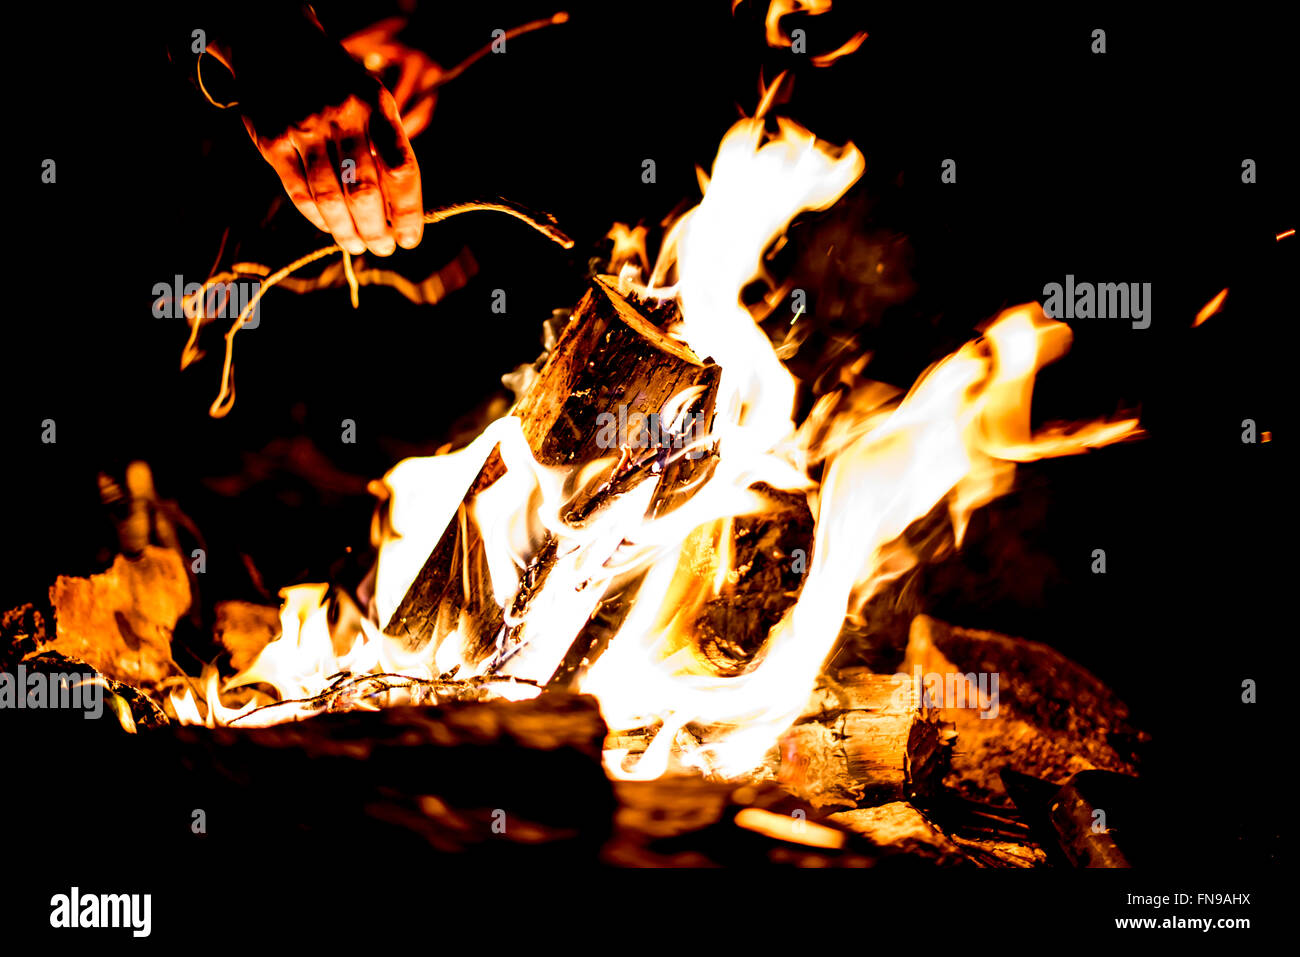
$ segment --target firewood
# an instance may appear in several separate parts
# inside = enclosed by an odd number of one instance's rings
[[[819,679],[804,715],[782,736],[772,768],[781,784],[816,808],[854,808],[912,799],[923,800],[936,791],[947,768],[952,733],[942,725],[933,709],[924,707],[911,686],[895,676],[874,674],[856,667]]]
[[[141,729],[162,728],[170,722],[152,697],[129,683],[119,681],[98,671],[86,661],[57,651],[49,650],[25,658],[13,666],[15,674],[20,668],[26,676],[41,675],[50,681],[63,678],[85,685],[98,685],[102,706],[96,724],[118,727],[133,733]],[[72,719],[71,724],[75,729],[88,713],[85,709],[63,709],[63,715]],[[80,697],[83,702],[89,701],[88,692],[83,691]],[[26,693],[20,687],[19,693]],[[51,711],[61,710],[51,707]]]
[[[889,848],[941,865],[971,863],[981,867],[1006,868],[1027,868],[1043,866],[1047,863],[1046,853],[1026,836],[1000,837],[975,837],[943,830],[921,811],[906,802],[892,802],[878,807],[836,812],[827,821],[850,829],[882,848]]]
[[[776,780],[785,791],[817,810],[829,812],[910,800],[925,804],[936,794],[947,771],[954,734],[933,708],[923,707],[911,686],[892,675],[877,675],[859,667],[820,677],[804,711],[775,745],[751,778]],[[643,753],[655,736],[656,728],[619,729],[606,740],[606,749],[624,751],[629,758]],[[706,727],[695,732],[689,727],[680,731],[668,765],[679,773],[691,766],[680,750],[709,737]]]
[[[814,521],[804,494],[782,491],[760,484],[750,490],[767,500],[766,509],[755,514],[737,516],[729,527],[732,577],[717,595],[703,604],[693,625],[693,637],[701,654],[719,674],[743,674],[765,642],[769,632],[797,600],[812,551]],[[793,555],[802,549],[802,561],[796,562]]]
[[[580,465],[609,453],[597,447],[598,416],[625,406],[628,415],[658,413],[668,400],[689,386],[705,386],[708,401],[696,404],[708,421],[712,414],[712,400],[721,368],[696,356],[688,347],[664,334],[606,280],[598,276],[571,316],[532,389],[520,402],[517,413],[524,422],[524,433],[538,460],[545,465]]]
[[[577,688],[590,665],[598,659],[618,632],[636,600],[645,577],[644,571],[616,578],[610,585],[547,683],[549,689],[569,690]]]
[[[608,836],[615,802],[599,761],[605,727],[593,698],[550,694],[535,700],[450,703],[436,707],[401,707],[323,715],[309,720],[256,729],[180,727],[162,741],[165,763],[183,768],[212,820],[265,848],[312,847],[326,859],[392,843],[413,852],[423,846],[442,853],[473,851],[482,863],[526,854],[533,860],[594,857]],[[255,801],[246,791],[255,782]]]
[[[207,878],[232,891],[264,886],[268,891],[354,873],[399,874],[411,866],[440,866],[431,855],[455,855],[456,867],[546,867],[548,873],[605,866],[869,866],[912,859],[907,842],[859,838],[769,783],[717,783],[690,774],[640,782],[610,782],[600,764],[605,728],[594,698],[550,692],[528,701],[498,700],[329,714],[299,722],[250,729],[168,725],[127,736],[115,723],[94,722],[98,735],[88,739],[84,721],[54,721],[51,711],[21,712],[23,734],[14,736],[12,759],[24,768],[23,788],[0,795],[0,812],[9,820],[71,821],[96,839],[86,852],[113,877],[138,864],[138,877],[156,873],[157,859],[183,859],[187,880]],[[9,843],[21,859],[37,859],[50,840],[49,828],[23,827]],[[85,798],[85,781],[98,784],[94,801]]]
[[[924,615],[914,618],[902,670],[923,680],[933,674],[932,702],[944,721],[954,725],[957,737],[948,783],[967,796],[1010,803],[999,772],[1004,768],[1058,782],[1082,770],[1103,769],[1131,775],[1136,773],[1135,746],[1143,739],[1123,701],[1092,674],[1047,645],[997,633],[954,627]],[[978,681],[984,680],[987,700],[982,702]]]
[[[602,413],[612,414],[620,425],[661,412],[668,400],[694,386],[702,391],[692,406],[706,435],[712,419],[720,369],[661,332],[607,281],[598,277],[577,307],[532,386],[515,408],[532,454],[545,466],[580,467],[605,458],[611,462],[569,505],[565,519],[578,526],[642,480],[657,482],[648,513],[660,516],[689,496],[693,479],[710,466],[710,455],[666,454],[683,450],[601,448]],[[493,450],[458,510],[385,627],[387,634],[400,638],[409,650],[418,650],[457,631],[468,635],[464,656],[475,665],[490,655],[520,648],[527,639],[521,627],[506,629],[504,611],[494,601],[482,542],[468,514],[475,496],[493,484],[505,471],[498,450]],[[533,596],[543,587],[558,556],[555,540],[544,540],[525,572],[510,610],[512,621],[523,617]],[[559,669],[570,646],[559,649],[542,681]],[[593,612],[603,595],[594,588],[589,601]]]
[[[241,881],[288,866],[315,880],[335,870],[351,874],[382,861],[390,868],[438,853],[475,852],[466,863],[497,864],[526,859],[535,865],[595,861],[611,830],[616,801],[599,759],[605,728],[594,698],[551,694],[533,701],[448,704],[436,707],[404,707],[324,715],[304,721],[251,729],[171,725],[127,735],[114,722],[58,721],[58,711],[26,711],[0,715],[23,732],[13,735],[12,759],[24,762],[26,789],[0,801],[12,821],[73,821],[114,859],[136,851],[184,859],[186,873],[229,873]],[[85,780],[101,784],[92,800],[85,799]],[[49,842],[48,831],[32,841]],[[205,830],[191,830],[200,819]]]
[[[837,812],[829,816],[829,821],[858,833],[877,845],[898,847],[921,856],[945,863],[955,862],[961,855],[958,845],[934,826],[918,809],[903,801],[894,801],[874,807]]]

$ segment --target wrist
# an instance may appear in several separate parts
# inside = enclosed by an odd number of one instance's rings
[[[283,72],[288,64],[326,49],[332,44],[309,5],[297,3],[274,3],[266,7],[244,12],[237,3],[225,23],[220,24],[207,43],[207,52],[217,58],[234,76],[238,82]]]

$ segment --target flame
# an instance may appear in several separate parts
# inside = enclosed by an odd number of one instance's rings
[[[761,118],[739,120],[722,139],[703,200],[676,223],[653,272],[652,284],[675,268],[679,278],[675,290],[683,314],[682,335],[698,355],[711,356],[724,370],[719,405],[723,420],[738,426],[726,437],[765,451],[791,432],[796,384],[739,298],[741,290],[754,279],[767,279],[761,256],[798,213],[828,209],[861,175],[866,166],[862,154],[851,142],[839,149],[817,141],[811,132],[786,118],[776,117],[779,133],[768,138]]]
[[[768,45],[774,47],[791,47],[793,41],[789,34],[782,30],[780,22],[787,15],[797,13],[818,16],[828,12],[832,7],[832,0],[771,0],[765,18],[765,34]],[[857,33],[834,50],[811,58],[811,62],[818,67],[828,66],[841,57],[855,52],[869,36],[864,30]],[[733,0],[733,14],[741,0]]]
[[[615,222],[605,237],[615,243],[610,258],[609,271],[619,276],[621,291],[626,292],[631,282],[637,282],[648,269],[647,230],[643,224],[632,228],[621,222]]]
[[[193,686],[172,692],[170,708],[181,722],[257,724],[300,718],[332,707],[371,707],[412,698],[449,680],[491,683],[494,694],[519,698],[538,694],[605,599],[635,591],[603,652],[580,673],[578,688],[596,696],[611,729],[648,731],[650,745],[637,757],[613,748],[605,754],[609,774],[630,779],[659,777],[674,759],[717,776],[737,776],[755,767],[801,710],[849,615],[858,614],[882,585],[925,560],[902,539],[907,526],[942,506],[959,546],[974,511],[1010,489],[1016,463],[1085,451],[1138,435],[1136,419],[1030,427],[1032,393],[1036,372],[1068,351],[1073,333],[1033,303],[1005,310],[976,338],[925,371],[907,393],[856,375],[856,384],[823,396],[801,424],[794,421],[797,383],[756,321],[780,295],[763,264],[797,215],[828,209],[860,178],[866,162],[853,143],[834,147],[787,118],[741,118],[723,137],[699,203],[669,226],[643,294],[676,300],[682,318],[672,333],[722,369],[711,434],[693,442],[718,450],[714,467],[683,503],[662,515],[647,514],[659,471],[630,469],[624,494],[578,522],[568,507],[634,455],[628,447],[580,468],[542,466],[533,456],[517,416],[507,413],[462,449],[400,462],[378,486],[385,505],[372,531],[379,552],[371,613],[332,616],[326,585],[285,589],[280,633],[245,670],[220,686],[215,667],[201,677],[203,709]],[[770,507],[757,485],[804,494],[815,523],[811,554],[800,592],[740,674],[721,674],[700,651],[694,623],[705,603],[734,585],[739,575],[732,541],[737,519]],[[449,525],[481,545],[488,595],[503,612],[502,634],[487,655],[472,654],[473,623],[458,621],[442,639],[414,652],[381,631]],[[614,262],[639,276],[646,261],[644,228],[614,225]],[[495,449],[505,469],[498,479],[467,502],[464,496]],[[679,431],[700,389],[675,395],[660,412]],[[770,295],[751,311],[740,294],[755,282],[766,284]],[[533,562],[544,550],[553,560],[543,580],[534,578]],[[462,586],[467,595],[475,587],[465,560]],[[503,642],[510,629],[522,629],[522,642]],[[238,707],[222,703],[232,692],[243,696]]]
[[[796,718],[848,615],[860,607],[880,585],[916,562],[897,541],[909,524],[946,501],[958,545],[974,509],[1009,490],[1015,462],[1073,453],[1137,434],[1136,419],[1030,432],[1028,395],[1036,371],[1068,348],[1069,327],[1046,318],[1035,303],[1003,312],[983,336],[928,370],[902,401],[879,404],[880,390],[873,384],[844,399],[845,411],[830,414],[807,451],[826,465],[816,500],[816,530],[812,561],[797,603],[769,636],[762,661],[746,675],[721,678],[705,674],[687,657],[673,652],[669,636],[630,622],[631,636],[621,633],[591,671],[584,688],[598,695],[611,727],[643,727],[662,719],[663,727],[635,770],[612,769],[641,777],[656,777],[665,771],[673,733],[687,724],[731,724],[737,730],[698,749],[706,767],[725,776],[755,767],[780,732]],[[658,660],[656,669],[647,669],[646,659]]]
[[[863,31],[856,34],[839,47],[832,51],[812,57],[811,61],[815,66],[822,67],[828,66],[840,58],[856,51],[868,37],[867,32]]]

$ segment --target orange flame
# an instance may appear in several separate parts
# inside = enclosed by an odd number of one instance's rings
[[[868,37],[868,33],[863,31],[856,34],[839,47],[832,51],[812,57],[811,61],[816,67],[827,67],[840,58],[856,51]]]
[[[792,47],[792,37],[781,28],[780,22],[785,16],[796,13],[818,16],[828,12],[832,7],[832,0],[771,0],[765,18],[766,42],[773,47]],[[812,57],[811,62],[818,67],[826,67],[840,58],[856,51],[869,36],[865,31],[861,31],[830,52]],[[741,0],[733,0],[733,14]]]
[[[632,228],[621,222],[615,222],[605,237],[613,241],[614,247],[610,257],[609,272],[619,276],[622,281],[640,280],[644,273],[648,268],[648,256],[646,248],[647,230],[643,224]]]
[[[1016,463],[1086,451],[1140,434],[1136,419],[1031,428],[1030,410],[1035,374],[1068,350],[1073,333],[1033,303],[1006,310],[978,337],[924,372],[906,394],[870,380],[822,397],[801,425],[793,422],[797,384],[740,296],[755,281],[775,286],[763,263],[797,215],[829,208],[860,178],[866,162],[853,143],[833,147],[793,121],[777,116],[773,134],[758,117],[739,120],[723,137],[700,202],[669,227],[644,293],[677,301],[682,318],[674,331],[696,355],[710,357],[722,368],[710,444],[718,449],[713,469],[683,504],[659,516],[646,515],[656,482],[649,476],[580,526],[565,521],[565,504],[603,468],[544,467],[534,459],[516,415],[505,414],[459,451],[402,461],[385,476],[386,520],[374,528],[379,552],[372,617],[345,616],[331,629],[323,584],[285,590],[280,634],[245,671],[219,687],[215,671],[203,676],[206,714],[191,687],[172,695],[171,709],[182,721],[247,724],[289,720],[336,706],[373,707],[419,686],[450,679],[493,682],[493,693],[514,698],[538,694],[618,576],[639,575],[640,589],[605,650],[579,677],[579,688],[596,696],[610,728],[650,730],[649,748],[635,761],[616,749],[606,753],[607,769],[615,777],[652,778],[665,772],[671,755],[710,773],[731,777],[753,768],[799,713],[849,614],[857,614],[881,585],[924,560],[902,540],[907,526],[942,505],[960,545],[973,511],[1010,489]],[[731,535],[735,519],[768,508],[757,484],[805,494],[815,523],[811,555],[798,596],[742,674],[720,674],[698,650],[692,623],[703,605],[737,579]],[[381,632],[449,522],[476,533],[486,560],[491,594],[512,626],[526,620],[529,638],[511,656],[471,657],[460,629],[416,653]],[[513,603],[543,532],[554,549],[555,563],[522,612]],[[644,229],[614,225],[615,261],[638,269],[645,264]],[[495,448],[505,465],[504,474],[464,506],[464,495]],[[662,409],[665,421],[678,421],[697,396],[688,389]],[[219,695],[240,691],[239,707],[224,706]]]

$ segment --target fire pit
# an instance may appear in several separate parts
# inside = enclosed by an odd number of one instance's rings
[[[1045,600],[1061,572],[1042,557],[1051,522],[1087,504],[1094,477],[1132,478],[1132,448],[1161,440],[1125,384],[1099,371],[1097,338],[1069,356],[1080,324],[1161,336],[1164,285],[1076,268],[1045,273],[1040,294],[961,302],[966,315],[890,334],[889,311],[916,296],[929,277],[900,233],[875,228],[867,155],[847,137],[802,125],[793,69],[762,74],[758,96],[724,130],[697,177],[701,196],[615,222],[593,189],[582,214],[544,213],[545,195],[426,203],[427,246],[466,228],[556,258],[573,293],[527,323],[543,352],[525,363],[483,329],[475,353],[495,364],[509,395],[465,380],[462,417],[444,416],[413,439],[385,438],[383,478],[367,481],[346,449],[373,420],[335,413],[345,453],[324,455],[314,440],[277,434],[231,468],[177,481],[181,468],[133,454],[96,465],[100,515],[111,518],[113,550],[58,568],[0,621],[0,699],[27,782],[19,803],[46,808],[54,837],[73,827],[114,848],[99,876],[201,870],[230,875],[246,864],[231,842],[288,867],[333,873],[361,860],[412,857],[483,869],[534,867],[1122,868],[1156,862],[1183,839],[1170,837],[1161,725],[1131,699],[1159,670],[1142,666],[1117,682],[1102,653],[1061,642],[1044,623],[1079,613]],[[257,263],[227,236],[205,281],[155,287],[155,314],[184,320],[181,364],[191,388],[209,387],[206,429],[246,423],[266,399],[267,363],[284,362],[277,309],[348,308],[359,337],[393,304],[431,315],[477,290],[498,317],[516,292],[477,283],[489,246],[446,246],[433,270],[278,235]],[[871,49],[866,31],[823,32],[809,52],[804,29],[831,5],[775,2],[757,16],[769,51],[806,57],[819,78]],[[348,546],[312,549],[308,535],[278,534],[274,548],[210,545],[205,532],[268,486],[275,501],[247,507],[243,522],[268,525],[295,508]],[[1079,576],[1105,584],[1114,564],[1139,560],[1072,525],[1060,530]],[[1180,336],[1210,333],[1234,299],[1217,277],[1215,294],[1179,320]],[[560,14],[502,35],[521,46],[569,27]],[[1242,446],[1268,445],[1272,423],[1252,417],[1240,427]],[[392,29],[354,34],[348,49],[362,60],[377,34],[391,53]],[[957,160],[933,161],[935,184],[956,189]],[[1254,695],[1253,674],[1231,672],[1232,694]],[[73,778],[99,782],[90,806],[69,788]],[[431,367],[455,366],[459,346],[448,340]],[[665,162],[646,159],[640,171],[648,188]],[[1053,487],[1054,468],[1090,470]]]

